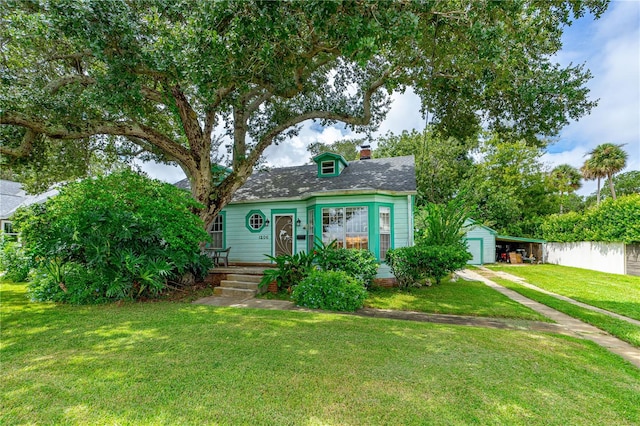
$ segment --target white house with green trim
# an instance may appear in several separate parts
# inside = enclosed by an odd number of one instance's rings
[[[324,153],[313,158],[313,164],[301,166],[274,169],[253,174],[235,194],[232,200],[215,219],[210,232],[215,248],[230,248],[229,259],[230,264],[242,265],[268,263],[265,253],[274,256],[312,250],[317,238],[328,244],[335,239],[340,247],[370,250],[382,263],[388,249],[413,245],[413,217],[416,192],[415,161],[413,156],[363,160],[347,162],[340,154]],[[378,275],[380,279],[390,277],[388,268],[382,264]],[[178,187],[188,188],[188,179],[176,183]]]

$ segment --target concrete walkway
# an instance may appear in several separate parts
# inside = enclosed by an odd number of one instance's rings
[[[353,313],[340,312],[340,314],[423,322],[489,328],[547,332],[573,335],[563,327],[550,323],[515,319],[493,318],[471,316],[440,314],[432,314],[420,312],[391,310],[368,308],[363,308]],[[196,304],[225,307],[266,309],[273,310],[291,310],[308,312],[327,313],[327,311],[302,308],[289,301],[248,298],[243,299],[238,298],[211,296],[192,302]]]
[[[454,315],[434,314],[406,311],[399,311],[365,308],[359,310],[351,315],[456,325],[503,329],[525,330],[556,333],[589,340],[622,357],[640,369],[640,349],[616,338],[601,330],[540,303],[527,298],[516,292],[506,288],[471,270],[465,270],[457,273],[462,279],[480,281],[511,299],[526,306],[548,318],[552,319],[556,324],[542,322],[521,320]],[[197,304],[226,307],[267,309],[278,310],[292,310],[312,312],[326,312],[297,307],[294,303],[287,301],[249,298],[243,299],[214,296],[210,296],[192,302]]]
[[[506,288],[475,272],[470,270],[465,270],[457,273],[461,277],[468,280],[480,281],[513,300],[524,305],[537,312],[551,319],[566,330],[570,334],[574,336],[592,341],[597,344],[622,357],[640,369],[640,349],[633,346],[595,327],[540,303],[527,298],[519,293]]]
[[[503,271],[496,271],[481,267],[479,268],[482,272],[482,275],[496,276],[500,278],[515,282],[523,286],[551,296],[561,300],[586,309],[607,315],[614,318],[625,321],[636,326],[640,327],[640,321],[635,319],[624,316],[610,311],[577,301],[577,300],[546,290],[531,284],[522,278]]]

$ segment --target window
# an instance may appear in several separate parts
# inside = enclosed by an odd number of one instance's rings
[[[368,249],[368,207],[347,207],[345,208],[322,208],[322,237],[323,243],[328,244],[335,240],[338,247],[342,247],[358,249]]]
[[[335,174],[335,161],[324,161],[322,162],[321,163],[321,174],[324,175],[330,175]]]
[[[249,220],[249,224],[252,229],[257,230],[261,229],[264,223],[264,221],[263,217],[259,214],[255,213],[251,215]]]
[[[12,222],[8,221],[4,221],[3,224],[3,232],[6,234],[14,234]]]
[[[308,253],[312,253],[314,249],[315,245],[314,234],[314,211],[309,209],[308,213],[307,226],[307,235]]]
[[[379,252],[380,260],[384,260],[386,258],[386,254],[389,249],[391,245],[391,214],[390,207],[379,207]]]
[[[218,214],[215,218],[210,230],[210,234],[212,239],[212,247],[222,249],[224,248],[224,215]]]
[[[246,226],[251,232],[256,233],[261,232],[266,225],[266,218],[262,211],[258,210],[251,210],[246,217]]]

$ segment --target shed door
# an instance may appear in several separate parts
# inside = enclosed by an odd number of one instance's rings
[[[287,215],[275,215],[274,220],[275,223],[273,240],[274,242],[274,256],[283,255],[293,255],[293,215]]]
[[[466,263],[474,265],[479,265],[483,264],[483,248],[482,239],[476,238],[478,239],[467,239],[468,249],[469,253],[474,257]]]

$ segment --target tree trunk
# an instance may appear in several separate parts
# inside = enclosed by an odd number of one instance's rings
[[[608,175],[609,185],[613,201],[614,200],[616,200],[616,195],[614,187],[613,179],[613,175],[611,174]]]
[[[600,190],[601,192],[601,181],[600,177],[597,177],[597,205],[601,204],[600,203],[601,197]]]

